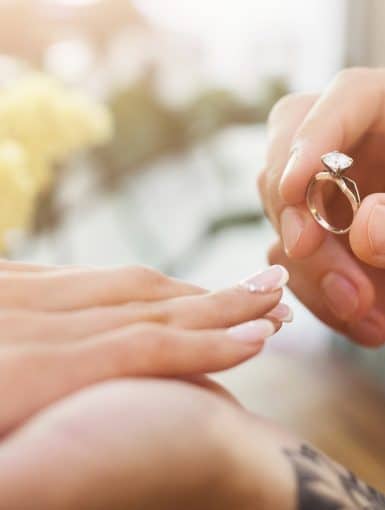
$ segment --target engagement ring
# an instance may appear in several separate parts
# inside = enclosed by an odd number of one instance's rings
[[[313,177],[308,186],[306,196],[308,208],[316,221],[325,229],[336,234],[344,234],[349,231],[360,205],[360,195],[355,181],[343,175],[346,170],[352,166],[353,162],[352,158],[344,154],[337,151],[333,151],[322,156],[321,160],[327,170],[318,173]],[[322,201],[318,201],[322,191],[317,188],[323,184],[326,180],[336,185],[348,200],[352,208],[353,214],[353,218],[348,226],[340,227],[334,226],[329,223],[326,218],[326,214],[319,209],[324,209]]]

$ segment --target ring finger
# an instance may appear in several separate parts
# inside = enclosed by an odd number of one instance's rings
[[[287,283],[288,277],[287,271],[282,266],[273,266],[267,270],[254,275],[232,288],[220,291],[150,302],[138,302],[121,305],[92,308],[70,312],[40,312],[17,310],[4,310],[0,315],[0,328],[8,334],[3,336],[2,343],[25,342],[39,342],[43,341],[54,343],[78,340],[109,330],[140,322],[151,322],[171,325],[186,329],[199,329],[224,328],[263,316],[277,306],[282,294],[281,288]],[[279,319],[285,320],[281,309]]]
[[[240,325],[234,328],[193,331],[188,331],[166,326],[145,323],[115,330],[78,343],[56,346],[41,345],[1,348],[0,353],[0,392],[2,403],[0,411],[0,435],[6,434],[27,418],[52,402],[82,388],[102,381],[131,376],[183,377],[226,369],[239,363],[255,355],[262,349],[265,338],[273,334],[280,327],[280,323],[262,319]]]
[[[64,270],[53,269],[44,271],[18,271],[0,270],[0,308],[13,308],[46,311],[63,311],[120,304],[132,301],[150,301],[170,298],[190,294],[202,294],[204,290],[194,285],[179,281],[150,268],[130,266],[104,269],[96,268],[71,268]]]

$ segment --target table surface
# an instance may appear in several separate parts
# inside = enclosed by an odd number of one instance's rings
[[[269,353],[255,359],[236,369],[219,375],[219,379],[228,388],[250,409],[273,420],[310,441],[340,463],[347,467],[368,483],[385,493],[385,442],[384,438],[385,416],[385,392],[345,360],[324,353],[306,357],[287,353]]]

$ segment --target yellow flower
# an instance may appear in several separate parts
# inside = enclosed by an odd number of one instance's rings
[[[32,163],[31,170],[36,181],[36,188],[43,189],[50,181],[53,163],[61,162],[73,152],[105,141],[112,135],[112,123],[110,114],[105,107],[90,99],[86,95],[66,88],[54,79],[39,74],[35,74],[17,82],[0,93],[0,140],[4,138],[11,138],[22,144],[28,153]],[[39,165],[35,162],[44,162]]]
[[[34,207],[35,199],[35,192],[33,182],[30,176],[27,153],[19,143],[9,140],[5,140],[0,142],[0,219],[0,250],[5,251],[7,247],[7,236],[12,232],[17,231],[23,231],[28,228]]]
[[[81,93],[69,90],[54,79],[38,74],[33,74],[0,91],[0,252],[6,249],[6,237],[11,230],[25,230],[33,218],[35,201],[38,193],[46,188],[51,181],[55,165],[62,162],[75,151],[105,142],[112,135],[112,123],[110,114],[106,108]]]

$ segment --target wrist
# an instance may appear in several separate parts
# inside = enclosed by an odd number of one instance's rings
[[[296,480],[291,466],[285,453],[286,449],[297,442],[278,428],[266,422],[248,415],[244,414],[239,420],[228,439],[232,443],[231,456],[231,471],[227,475],[226,485],[238,498],[243,505],[236,507],[243,510],[253,510],[261,508],[273,508],[277,510],[294,510],[296,506]]]

